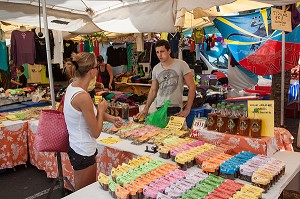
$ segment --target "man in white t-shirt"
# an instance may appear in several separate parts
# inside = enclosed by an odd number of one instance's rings
[[[194,82],[192,73],[187,63],[181,60],[171,58],[170,53],[171,53],[170,48],[169,42],[165,40],[158,40],[155,46],[156,54],[160,61],[153,69],[152,74],[152,82],[148,97],[147,102],[144,108],[137,116],[138,117],[142,115],[146,116],[148,114],[149,108],[156,97],[156,107],[159,108],[163,105],[166,100],[170,100],[171,101],[168,108],[168,116],[173,115],[187,117],[191,109],[195,95],[195,91],[196,87]],[[182,104],[182,99],[184,87],[184,83],[188,86],[189,90],[188,95],[188,100],[186,105],[183,109]]]

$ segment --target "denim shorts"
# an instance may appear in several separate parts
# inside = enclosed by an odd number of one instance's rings
[[[96,163],[96,158],[95,158],[98,153],[98,151],[96,148],[95,154],[91,156],[83,156],[77,153],[70,147],[69,146],[68,154],[71,164],[74,170],[81,170],[86,168]]]

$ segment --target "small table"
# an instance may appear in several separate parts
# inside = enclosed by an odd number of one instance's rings
[[[19,120],[17,121],[3,121],[4,126],[0,128],[0,169],[12,168],[15,170],[15,166],[24,164],[25,166],[28,159],[27,138],[27,133],[28,125],[27,121],[23,121]]]

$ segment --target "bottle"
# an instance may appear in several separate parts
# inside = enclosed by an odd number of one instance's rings
[[[221,108],[221,113],[222,114],[218,115],[217,120],[217,126],[218,132],[224,132],[222,133],[226,132],[228,123],[228,116],[226,114],[225,109],[225,105],[222,105]]]
[[[207,130],[216,130],[217,126],[217,119],[216,108],[216,104],[212,104],[212,109],[210,113],[208,114],[207,121]]]
[[[245,105],[243,104],[238,105],[240,106],[240,114],[242,118],[244,107],[245,109]]]
[[[226,105],[225,111],[227,116],[230,117],[232,113],[231,107],[228,103],[228,105]]]
[[[221,103],[217,104],[216,114],[219,115],[221,114],[221,104],[219,104]]]
[[[245,106],[243,109],[243,113],[240,119],[239,120],[239,134],[243,136],[249,136],[249,120],[247,112],[247,108]]]
[[[236,106],[236,115],[238,118],[241,117],[242,114],[240,110],[240,106],[238,106],[240,105]]]
[[[229,117],[228,121],[227,130],[229,134],[237,134],[238,118],[239,118],[237,114],[237,107],[233,106],[235,107],[232,107],[232,113]]]
[[[254,112],[254,118],[249,121],[251,121],[250,124],[251,137],[256,138],[262,137],[261,136],[261,127],[262,121],[260,118],[259,120],[257,116],[258,112],[258,108],[255,108],[253,114]]]

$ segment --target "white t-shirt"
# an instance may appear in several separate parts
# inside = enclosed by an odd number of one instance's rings
[[[82,92],[87,92],[86,91],[79,87],[74,87],[73,88],[72,83],[68,86],[65,96],[64,105],[64,114],[67,127],[69,134],[69,139],[70,147],[77,153],[84,156],[90,156],[94,154],[96,150],[97,144],[96,139],[91,136],[90,131],[90,130],[84,117],[82,113],[74,108],[71,104],[71,102],[77,94],[78,94]],[[97,114],[97,110],[94,106],[94,111],[95,115]]]
[[[174,61],[167,70],[163,68],[161,63],[158,63],[153,69],[152,76],[152,80],[156,80],[158,81],[158,85],[159,87],[156,99],[156,107],[160,107],[164,105],[164,101],[169,100],[171,101],[169,105],[169,107],[181,107],[182,109],[182,99],[184,87],[184,76],[190,72],[192,72],[191,71],[187,63],[181,60],[175,59],[174,60]]]

